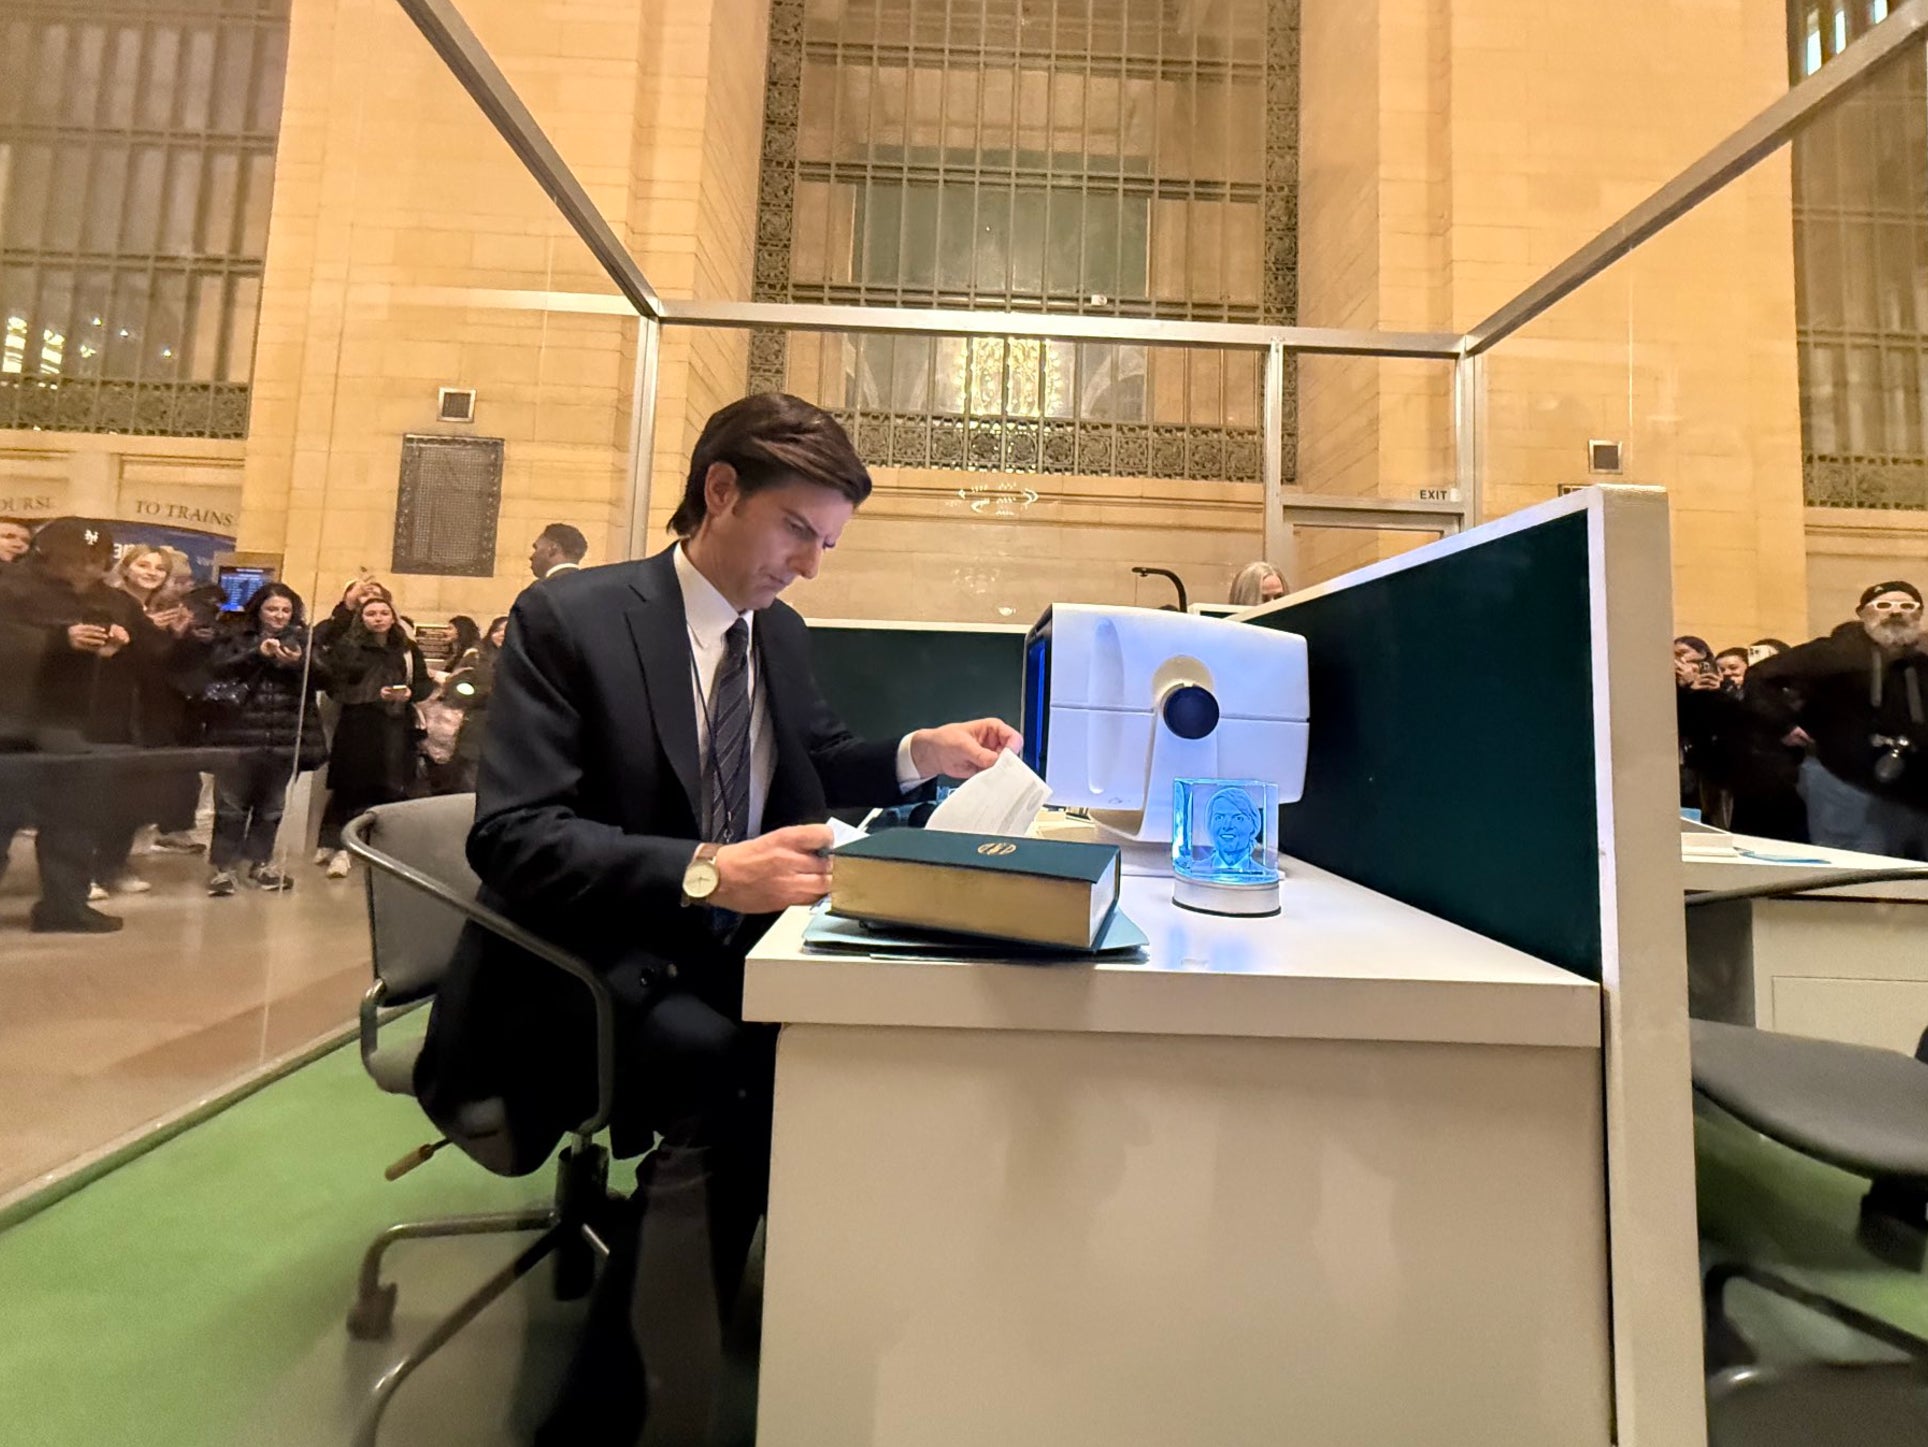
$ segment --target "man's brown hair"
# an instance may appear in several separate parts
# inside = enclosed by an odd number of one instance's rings
[[[679,538],[694,535],[706,515],[705,479],[711,465],[724,462],[736,471],[739,488],[747,495],[795,479],[834,490],[857,506],[868,499],[873,481],[843,427],[824,410],[793,396],[777,392],[748,396],[719,410],[707,422],[693,452],[684,495],[668,526]]]

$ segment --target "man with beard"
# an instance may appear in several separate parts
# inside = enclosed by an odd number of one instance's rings
[[[1905,581],[1874,584],[1862,594],[1855,621],[1843,624],[1827,636],[1756,664],[1748,675],[1747,700],[1783,736],[1811,745],[1800,772],[1800,791],[1807,804],[1810,838],[1817,844],[1928,861],[1928,656],[1922,653],[1923,602],[1918,588]]]

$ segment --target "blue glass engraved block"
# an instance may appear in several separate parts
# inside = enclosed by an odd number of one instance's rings
[[[1184,907],[1230,915],[1263,915],[1277,912],[1279,874],[1277,849],[1278,793],[1275,784],[1260,780],[1187,778],[1174,780],[1174,824],[1172,850],[1175,901]]]

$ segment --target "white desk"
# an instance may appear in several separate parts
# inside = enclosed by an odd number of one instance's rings
[[[1174,1447],[1178,1444],[1356,1447],[1423,1441],[1431,1447],[1607,1447],[1610,1392],[1599,992],[1590,982],[1302,865],[1288,863],[1282,918],[1234,923],[1173,910],[1165,881],[1127,879],[1122,904],[1153,941],[1147,963],[1097,967],[879,961],[802,953],[803,911],[784,917],[750,956],[744,1016],[787,1022],[778,1056],[759,1426],[762,1447]]]
[[[1913,1051],[1928,1023],[1928,879],[1859,885],[1794,898],[1735,901],[1689,909],[1687,917],[1691,1012],[1697,1017],[1726,1020],[1791,1033]],[[1685,886],[1691,891],[1726,890],[1837,872],[1918,867],[1913,861],[1737,835],[1682,834]],[[1753,853],[1825,861],[1821,864],[1780,862],[1739,855],[1708,854],[1724,840]]]

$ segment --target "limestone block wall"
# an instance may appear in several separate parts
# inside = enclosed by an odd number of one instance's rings
[[[1445,0],[1378,8],[1305,0],[1307,158],[1301,242],[1301,315],[1309,322],[1460,331],[1488,315],[1786,88],[1784,10],[1737,0],[1688,7],[1652,0],[1554,13],[1532,0]],[[1802,628],[1805,598],[1789,187],[1782,160],[1599,279],[1490,356],[1488,367],[1483,516],[1495,516],[1554,496],[1561,484],[1586,482],[1585,443],[1596,436],[1626,442],[1629,481],[1665,484],[1673,494],[1678,625],[1727,637]],[[1451,409],[1443,378],[1402,367],[1356,365],[1337,415],[1367,438],[1301,444],[1301,478],[1309,489],[1409,498],[1450,471]],[[1311,159],[1315,137],[1346,136],[1344,166]],[[1359,193],[1370,192],[1371,227],[1344,231],[1336,219],[1368,210]],[[1361,248],[1375,257],[1371,282],[1362,281]]]

